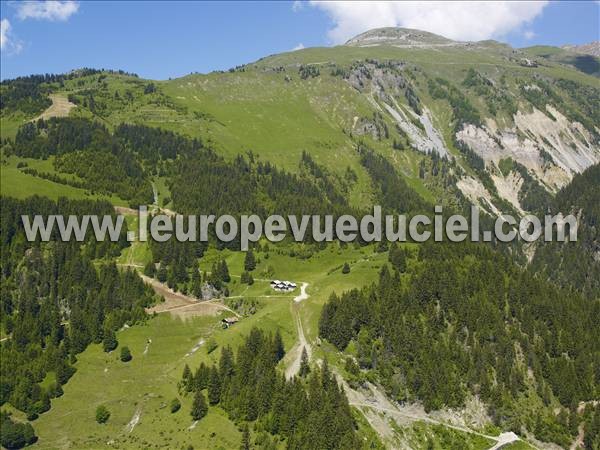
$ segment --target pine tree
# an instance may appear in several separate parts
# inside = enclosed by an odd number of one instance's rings
[[[344,263],[342,270],[342,274],[346,274],[350,273],[350,267],[348,263]]]
[[[249,450],[250,448],[250,437],[249,428],[247,424],[244,424],[242,430],[242,442],[240,448],[240,450]]]
[[[224,384],[227,380],[233,376],[234,370],[233,352],[230,346],[222,348],[219,364],[219,374]]]
[[[162,283],[166,282],[167,280],[168,274],[165,262],[161,262],[160,266],[157,272],[157,279]]]
[[[175,280],[178,284],[187,282],[189,278],[187,270],[183,260],[178,260],[174,265],[174,276]]]
[[[191,288],[191,292],[193,296],[199,299],[202,299],[202,284],[200,271],[196,269],[195,268],[192,272],[191,280],[192,284]]]
[[[143,273],[148,277],[152,278],[155,276],[156,272],[156,268],[154,262],[150,261],[145,265]]]
[[[248,272],[249,272],[253,271],[256,267],[256,263],[254,254],[251,248],[246,252],[244,262],[244,270]]]
[[[170,403],[170,409],[171,413],[176,413],[181,407],[181,403],[178,398],[174,398]]]
[[[225,260],[221,260],[221,262],[219,266],[219,270],[220,280],[226,283],[227,283],[231,280],[227,264]]]
[[[182,379],[181,381],[182,385],[187,392],[191,392],[192,382],[192,374],[190,368],[187,364],[185,364],[182,375]]]
[[[168,287],[173,290],[176,291],[178,286],[176,274],[175,269],[173,265],[170,265],[167,270],[167,280],[166,282]]]
[[[110,416],[110,412],[109,411],[104,405],[101,405],[97,407],[95,416],[98,423],[102,424],[107,422]]]
[[[277,329],[277,330],[274,337],[273,344],[273,350],[274,354],[275,362],[279,362],[283,357],[285,353],[284,347],[281,335],[279,329]]]
[[[404,249],[400,247],[394,242],[390,247],[388,257],[389,261],[396,270],[402,273],[406,271],[406,257]]]
[[[121,361],[123,362],[127,362],[131,361],[132,357],[131,353],[128,347],[127,346],[123,346],[121,349],[120,356]]]
[[[204,395],[201,391],[196,391],[192,404],[191,415],[194,420],[199,420],[203,418],[208,412],[208,407]]]
[[[105,352],[109,352],[117,348],[118,344],[115,333],[111,326],[107,323],[104,330],[103,344],[103,348]]]
[[[210,368],[210,373],[208,381],[208,396],[210,404],[213,405],[219,403],[221,395],[221,382],[219,372],[215,366]]]
[[[194,375],[192,382],[188,391],[195,390],[202,390],[208,388],[208,382],[210,375],[210,369],[205,363],[201,363]]]
[[[299,373],[299,377],[304,377],[310,373],[310,368],[307,351],[305,347],[303,347],[301,358]]]

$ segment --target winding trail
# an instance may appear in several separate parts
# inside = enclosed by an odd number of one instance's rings
[[[285,372],[286,379],[290,379],[296,375],[299,371],[301,362],[301,358],[303,349],[306,349],[309,361],[312,355],[312,349],[304,334],[302,322],[299,312],[299,303],[309,298],[309,296],[306,291],[309,284],[302,281],[300,294],[294,298],[290,306],[293,318],[297,328],[298,341],[288,354],[292,361],[288,365]]]
[[[334,371],[346,394],[350,405],[356,407],[363,415],[375,431],[386,441],[393,440],[394,433],[392,427],[378,415],[372,413],[373,411],[383,413],[395,421],[406,422],[424,421],[431,424],[440,425],[454,430],[479,436],[495,442],[488,450],[497,450],[508,444],[521,440],[514,432],[505,432],[497,436],[488,435],[474,430],[465,426],[457,425],[435,419],[431,417],[421,409],[410,405],[404,406],[398,405],[388,399],[378,387],[370,383],[366,383],[368,394],[361,390],[353,389],[343,378],[339,372]]]
[[[309,296],[306,292],[306,288],[307,288],[309,284],[305,282],[302,282],[301,285],[301,291],[299,295],[294,298],[294,302],[298,303],[309,298]]]
[[[149,313],[153,313],[178,312],[190,308],[198,307],[204,305],[211,307],[217,310],[225,310],[230,312],[238,317],[242,317],[237,312],[223,304],[218,302],[221,299],[202,300],[177,292],[170,288],[165,284],[160,282],[154,278],[151,278],[139,272],[139,270],[142,266],[135,264],[128,257],[128,262],[123,264],[117,264],[121,267],[131,267],[137,270],[140,277],[146,284],[151,286],[155,293],[163,297],[165,302],[157,304],[145,310]]]
[[[385,394],[376,386],[368,382],[367,385],[370,395],[352,388],[334,368],[336,377],[342,385],[347,396],[350,405],[358,409],[364,416],[375,431],[387,442],[394,441],[395,431],[389,423],[376,412],[383,413],[394,420],[399,419],[410,422],[419,421],[440,425],[462,432],[477,435],[495,443],[488,450],[497,450],[509,444],[520,440],[519,436],[512,432],[505,432],[497,436],[491,436],[474,430],[465,426],[456,425],[434,419],[418,408],[402,407],[389,400]],[[310,361],[312,354],[312,348],[305,336],[300,311],[300,303],[310,297],[306,290],[310,284],[302,282],[300,292],[293,300],[290,305],[291,310],[297,329],[298,341],[288,354],[291,361],[287,366],[285,373],[286,379],[290,379],[299,373],[302,351],[305,347]]]

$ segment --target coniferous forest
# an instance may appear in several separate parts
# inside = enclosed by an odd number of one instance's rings
[[[10,449],[25,448],[309,449],[328,450],[405,448],[422,450],[570,448],[600,450],[600,146],[598,58],[575,46],[515,48],[493,40],[457,41],[425,31],[390,27],[367,31],[340,45],[307,49],[299,47],[223,71],[152,80],[122,70],[76,69],[67,73],[18,76],[0,81],[0,447]],[[267,216],[282,215],[287,226],[284,239],[256,239],[241,251],[242,238],[219,241],[214,220],[206,238],[143,240],[137,235],[142,222],[134,210],[146,205],[150,219],[165,215],[188,226],[190,217],[257,216],[265,227]],[[334,224],[332,240],[325,238],[327,223],[349,215],[360,221],[377,207],[394,218],[394,232],[418,213],[430,217],[431,239],[373,240],[364,235],[346,243]],[[27,240],[24,215],[101,216],[124,219],[116,241],[94,239],[92,226],[81,240],[63,241],[56,225],[48,239]],[[519,220],[528,215],[574,215],[578,241],[555,242],[502,239],[486,232],[506,213]],[[2,5],[3,69],[30,50],[19,27],[40,22],[61,8],[88,9],[84,1]],[[433,221],[459,214],[471,225],[471,209],[479,211],[480,232],[451,243],[448,227],[434,237]],[[303,238],[296,241],[290,216],[312,216]],[[49,9],[24,17],[45,4]]]
[[[289,449],[311,449],[316,448],[339,449],[358,448],[361,444],[357,441],[356,426],[346,396],[325,361],[322,366],[309,374],[288,380],[276,370],[277,364],[285,355],[280,335],[267,335],[257,328],[253,328],[235,354],[230,346],[222,350],[218,365],[208,367],[203,363],[193,371],[186,364],[179,385],[180,390],[184,395],[197,396],[206,393],[209,405],[220,405],[234,420],[255,422],[254,428],[262,433],[259,438],[263,448],[275,448],[275,437],[285,438]],[[193,407],[191,414],[196,413]]]
[[[1,262],[2,281],[1,296],[2,328],[12,337],[1,344],[0,363],[2,370],[0,378],[0,403],[9,403],[26,414],[30,421],[51,408],[52,399],[63,394],[62,386],[73,376],[78,355],[91,343],[101,343],[110,339],[123,325],[143,322],[147,317],[144,309],[154,301],[154,295],[133,270],[120,271],[113,261],[125,244],[125,240],[118,242],[105,241],[100,243],[89,233],[83,242],[61,242],[56,235],[48,242],[27,242],[20,221],[20,214],[75,214],[115,214],[112,206],[107,202],[61,199],[57,203],[43,197],[32,197],[26,200],[16,200],[0,197]],[[10,448],[18,447],[14,442],[29,442],[33,439],[31,429],[14,423],[2,413],[2,445]],[[55,374],[56,382],[44,388],[39,385],[49,373]]]
[[[405,259],[394,246],[389,252],[391,267],[383,266],[378,282],[366,288],[332,295],[322,311],[319,323],[319,334],[343,351],[351,341],[356,342],[358,363],[361,368],[375,370],[389,394],[401,403],[420,399],[427,410],[463,406],[468,394],[478,394],[489,406],[489,411],[495,422],[516,431],[524,425],[542,439],[567,445],[579,425],[577,411],[579,402],[599,396],[600,332],[597,321],[600,316],[600,304],[568,288],[559,288],[518,267],[506,257],[482,245],[423,244],[415,254],[410,256],[408,270]],[[558,421],[540,412],[523,411],[522,396],[537,395],[548,405],[556,399],[565,410],[565,418]]]

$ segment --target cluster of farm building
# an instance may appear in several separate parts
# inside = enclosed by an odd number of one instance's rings
[[[273,280],[269,283],[274,290],[284,292],[290,292],[294,290],[296,290],[295,289],[297,285],[295,283],[288,281]]]

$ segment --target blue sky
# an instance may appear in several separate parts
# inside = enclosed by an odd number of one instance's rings
[[[2,34],[1,73],[2,79],[35,73],[62,73],[78,67],[113,68],[135,72],[146,78],[162,79],[181,76],[191,72],[207,72],[253,61],[267,55],[290,50],[298,46],[327,46],[337,44],[360,32],[379,26],[405,26],[424,29],[456,39],[472,40],[494,38],[518,47],[540,44],[556,45],[585,43],[599,39],[600,6],[599,2],[431,2],[381,3],[339,2],[330,3],[308,2],[99,2],[11,2],[1,1]]]

